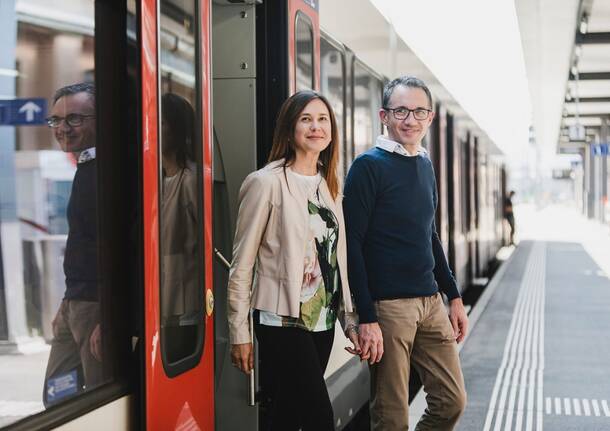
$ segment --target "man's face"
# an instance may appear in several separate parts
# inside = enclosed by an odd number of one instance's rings
[[[389,138],[405,146],[416,146],[420,144],[434,118],[434,112],[430,112],[427,118],[423,120],[416,120],[413,112],[410,112],[407,118],[402,120],[397,120],[391,111],[380,110],[380,117],[382,122],[387,126]],[[406,108],[413,110],[420,108],[431,110],[432,108],[429,103],[428,98],[424,90],[420,88],[407,87],[402,85],[398,85],[394,89],[389,101],[387,108],[393,109],[400,108]]]
[[[61,119],[59,126],[53,129],[57,141],[64,152],[78,153],[84,150],[95,146],[96,133],[95,110],[93,99],[88,93],[83,92],[72,95],[62,96],[52,107],[50,117]]]

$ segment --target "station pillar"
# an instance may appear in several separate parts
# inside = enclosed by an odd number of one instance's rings
[[[609,138],[608,140],[610,117],[602,117],[602,122],[600,130],[600,141],[602,144],[602,148],[607,149],[600,152],[599,156],[600,164],[600,174],[599,179],[600,195],[599,207],[600,205],[600,221],[604,222],[608,221],[608,217],[606,213],[608,206],[608,156],[607,152]]]

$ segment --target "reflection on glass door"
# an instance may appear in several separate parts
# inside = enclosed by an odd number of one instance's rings
[[[199,85],[197,61],[198,42],[196,35],[196,2],[192,0],[174,1],[161,1],[160,37],[161,113],[160,142],[161,166],[160,228],[161,306],[161,342],[163,362],[168,375],[174,376],[196,365],[202,353],[205,332],[203,306],[202,211],[201,128],[199,102]]]

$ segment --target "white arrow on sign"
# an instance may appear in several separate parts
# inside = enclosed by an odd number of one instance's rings
[[[30,101],[25,104],[19,109],[19,113],[24,113],[25,111],[26,117],[26,122],[30,122],[34,121],[35,115],[37,113],[41,112],[41,107],[31,101]]]

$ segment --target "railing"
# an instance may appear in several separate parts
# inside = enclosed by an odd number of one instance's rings
[[[254,361],[254,366],[249,375],[248,402],[248,406],[256,406],[256,382],[255,378],[256,368],[256,361]],[[218,249],[214,248],[214,252],[216,257],[227,270],[230,270],[231,264],[222,254]],[[250,338],[251,344],[254,349],[254,337],[253,316],[251,312],[249,315]]]

